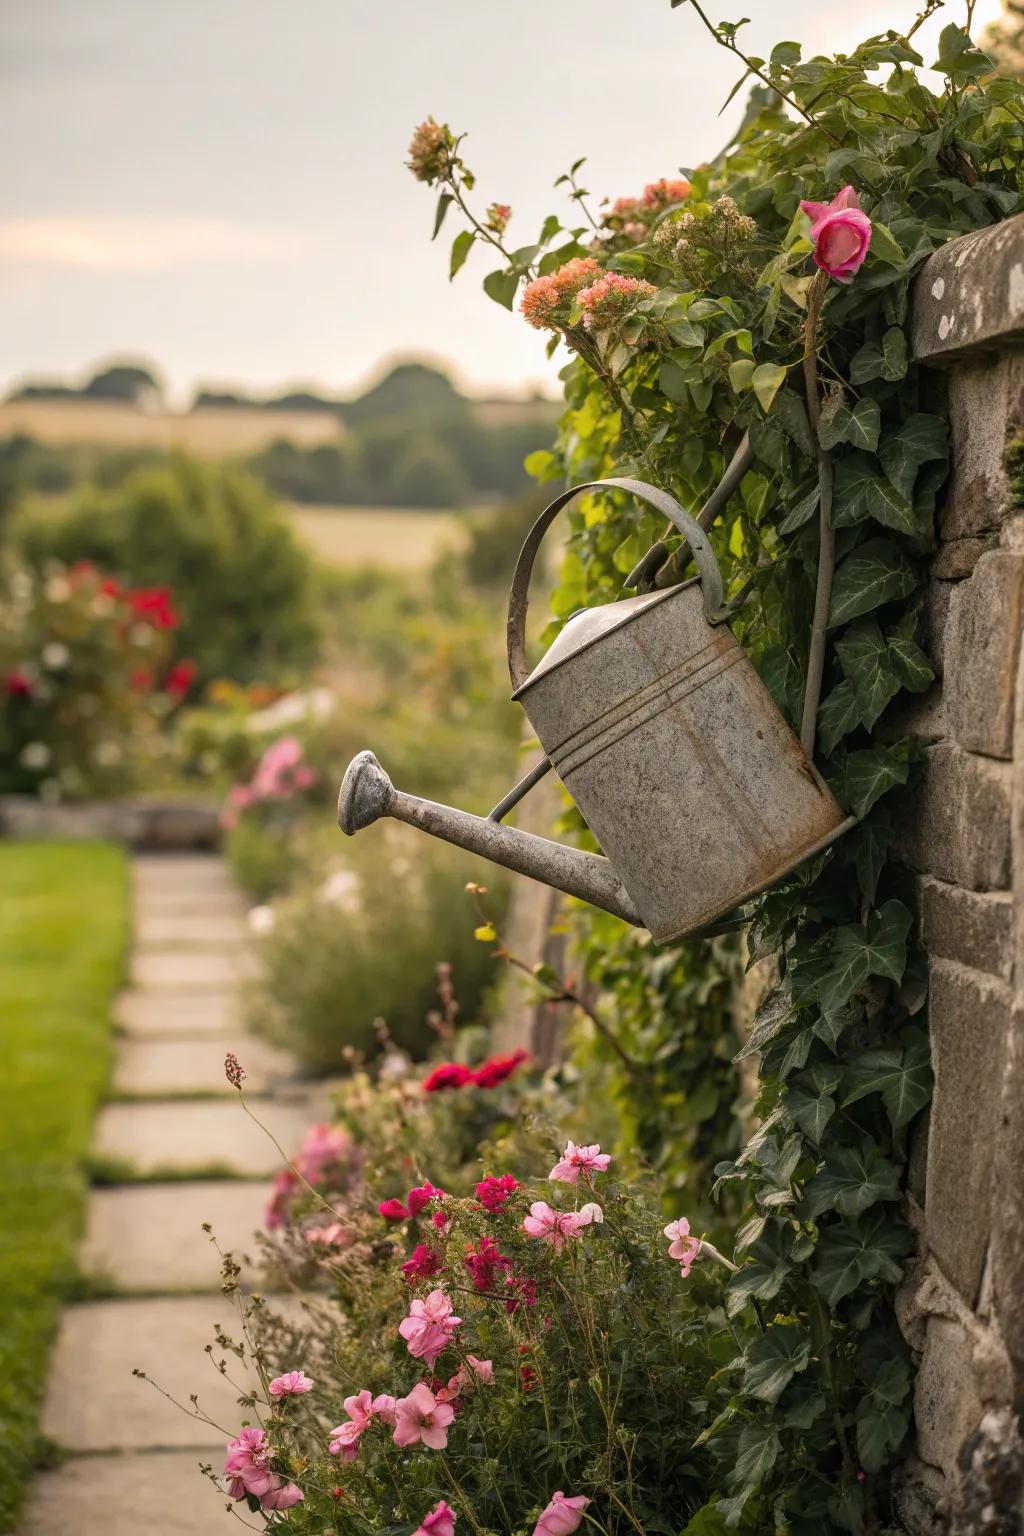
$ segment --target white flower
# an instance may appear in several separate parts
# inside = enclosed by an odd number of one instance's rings
[[[50,670],[60,670],[66,666],[70,658],[70,653],[66,645],[57,641],[52,641],[44,645],[41,655],[43,665]]]
[[[268,905],[259,905],[250,909],[248,916],[248,925],[251,931],[258,935],[264,935],[273,931],[276,920],[276,915],[272,907]]]
[[[30,742],[25,745],[19,756],[19,760],[22,766],[34,770],[41,770],[48,766],[51,759],[51,752],[48,746],[41,742]]]
[[[319,888],[318,895],[320,900],[343,911],[352,912],[358,909],[359,883],[357,876],[350,870],[342,868],[332,872]]]
[[[110,767],[115,765],[122,759],[122,747],[114,740],[105,740],[98,743],[93,754],[95,761],[101,766]]]
[[[53,603],[60,603],[67,600],[71,592],[70,584],[64,576],[52,576],[46,583],[45,593],[47,600]]]
[[[596,1202],[588,1202],[581,1207],[577,1214],[579,1226],[604,1222],[603,1209]]]

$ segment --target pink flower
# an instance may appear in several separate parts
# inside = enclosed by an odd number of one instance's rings
[[[442,1498],[432,1512],[425,1516],[421,1524],[412,1536],[454,1536],[454,1528],[457,1515]]]
[[[481,1205],[491,1213],[499,1212],[519,1187],[518,1181],[511,1175],[487,1177],[475,1186],[475,1192]]]
[[[265,1209],[263,1219],[264,1225],[269,1231],[286,1226],[291,1198],[299,1188],[299,1181],[291,1169],[286,1168],[280,1171],[274,1178],[271,1197]]]
[[[590,1500],[583,1496],[565,1497],[561,1491],[556,1491],[535,1525],[533,1536],[570,1536],[580,1525],[585,1510]]]
[[[576,295],[576,301],[584,313],[583,319],[584,327],[588,330],[608,328],[633,310],[640,300],[653,296],[657,289],[644,279],[635,278],[612,272],[604,275]]]
[[[611,1161],[610,1155],[601,1153],[599,1144],[578,1147],[573,1141],[569,1140],[560,1159],[552,1169],[549,1176],[550,1180],[574,1184],[578,1183],[580,1172],[584,1171],[588,1174],[606,1171]]]
[[[871,220],[860,210],[858,194],[850,184],[841,190],[829,205],[802,200],[800,206],[811,220],[811,238],[814,244],[813,256],[816,265],[837,281],[848,283],[864,262],[871,243],[872,233]]]
[[[529,1214],[522,1223],[524,1229],[529,1236],[553,1244],[555,1253],[560,1253],[567,1238],[577,1236],[581,1225],[577,1212],[556,1212],[546,1202],[538,1201],[531,1205]]]
[[[4,689],[10,697],[31,698],[33,693],[32,681],[26,672],[19,668],[13,668],[4,679]]]
[[[458,1375],[464,1389],[478,1382],[484,1385],[492,1385],[494,1380],[493,1363],[489,1360],[481,1360],[472,1354],[467,1354],[467,1365],[461,1366]]]
[[[577,1230],[581,1230],[586,1226],[603,1223],[604,1218],[602,1208],[595,1202],[587,1202],[576,1212],[577,1224]]]
[[[315,1123],[310,1127],[294,1160],[295,1166],[301,1175],[312,1185],[320,1182],[327,1168],[341,1161],[344,1155],[349,1149],[349,1139],[344,1131],[323,1123]]]
[[[257,1427],[246,1427],[228,1444],[224,1472],[229,1478],[229,1493],[232,1498],[238,1500],[250,1493],[260,1498],[274,1486],[276,1476],[269,1468],[270,1447],[265,1433]]]
[[[428,1278],[440,1272],[442,1267],[439,1255],[426,1244],[421,1243],[416,1246],[410,1259],[401,1266],[409,1284],[420,1278]]]
[[[393,1198],[382,1202],[378,1206],[379,1214],[386,1220],[392,1222],[401,1222],[407,1219],[410,1213],[402,1202]]]
[[[404,1447],[420,1442],[432,1449],[444,1449],[447,1444],[447,1429],[454,1419],[454,1408],[449,1404],[438,1401],[428,1386],[422,1382],[416,1385],[406,1397],[398,1400],[395,1406],[396,1418],[393,1438],[396,1445]]]
[[[409,1215],[413,1217],[417,1216],[428,1204],[444,1196],[444,1191],[432,1185],[427,1179],[423,1184],[410,1190],[407,1199]]]
[[[662,178],[658,181],[645,186],[642,202],[646,207],[660,209],[685,200],[690,194],[690,182],[685,178],[670,179]]]
[[[600,276],[602,269],[592,257],[572,259],[555,273],[539,277],[526,285],[523,291],[520,304],[521,313],[533,327],[544,329],[558,329],[567,319],[572,300],[580,290]]]
[[[320,1227],[313,1226],[303,1229],[303,1236],[308,1242],[325,1246],[347,1246],[351,1243],[353,1235],[350,1229],[336,1222]]]
[[[310,1392],[314,1383],[307,1377],[302,1370],[293,1370],[278,1377],[270,1382],[268,1390],[271,1397],[278,1399],[293,1395],[301,1395]]]
[[[669,1256],[681,1263],[683,1279],[688,1277],[693,1264],[701,1250],[701,1241],[691,1236],[688,1222],[684,1217],[664,1227],[665,1236],[670,1237]]]
[[[384,1394],[373,1397],[369,1390],[365,1389],[344,1399],[344,1407],[350,1422],[338,1426],[329,1432],[329,1455],[340,1455],[343,1461],[352,1461],[356,1456],[360,1439],[375,1418],[393,1427],[396,1421],[396,1403],[395,1398]]]
[[[425,1299],[412,1300],[409,1315],[399,1324],[399,1331],[414,1358],[423,1358],[432,1369],[437,1358],[449,1344],[451,1337],[461,1324],[461,1318],[454,1315],[451,1303],[442,1288],[433,1290]]]
[[[282,1483],[281,1478],[276,1478],[276,1486],[261,1497],[261,1505],[264,1510],[286,1510],[305,1499],[303,1492],[293,1483]]]

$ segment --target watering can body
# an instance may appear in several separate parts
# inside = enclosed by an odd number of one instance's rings
[[[604,851],[604,859],[504,826],[498,820],[475,817],[397,792],[370,753],[359,754],[346,775],[338,808],[342,829],[351,832],[386,813],[587,900],[647,928],[659,944],[694,934],[780,878],[852,825],[808,758],[727,623],[718,568],[703,529],[665,493],[630,479],[599,483],[628,491],[663,511],[686,533],[700,573],[699,579],[583,612],[570,620],[532,673],[525,666],[525,618],[530,571],[542,537],[556,513],[582,486],[562,494],[538,519],[523,548],[513,581],[508,624],[509,660],[515,699],[520,701],[548,759]]]

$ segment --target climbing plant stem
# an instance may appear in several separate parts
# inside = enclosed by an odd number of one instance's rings
[[[803,364],[807,412],[817,456],[819,491],[819,558],[800,734],[803,747],[809,758],[813,758],[815,744],[817,714],[820,701],[832,583],[835,565],[835,537],[831,522],[833,475],[831,459],[819,440],[820,403],[817,364],[817,341],[820,313],[827,289],[828,276],[820,271],[808,287]]]

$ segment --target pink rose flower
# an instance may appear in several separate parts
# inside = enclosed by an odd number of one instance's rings
[[[548,1504],[541,1514],[535,1526],[533,1536],[570,1536],[579,1526],[583,1517],[583,1513],[590,1501],[588,1497],[580,1496],[565,1497],[561,1491],[556,1491]]]
[[[670,1237],[669,1256],[680,1262],[683,1279],[688,1277],[693,1264],[701,1251],[701,1240],[691,1236],[688,1222],[684,1217],[664,1227],[665,1236]]]
[[[246,1427],[228,1444],[224,1472],[229,1478],[229,1495],[238,1501],[250,1493],[257,1497],[261,1497],[274,1486],[275,1475],[269,1468],[270,1449],[266,1434],[257,1427]]]
[[[524,1229],[529,1236],[552,1244],[556,1254],[560,1253],[567,1238],[578,1236],[581,1224],[577,1212],[556,1212],[546,1202],[538,1201],[531,1205],[529,1214],[522,1223]]]
[[[307,1393],[312,1389],[313,1381],[307,1377],[302,1370],[293,1370],[278,1377],[270,1382],[268,1390],[271,1397],[279,1399],[292,1395],[301,1395]]]
[[[312,1226],[304,1229],[303,1235],[308,1242],[325,1246],[348,1246],[352,1240],[352,1231],[339,1223],[335,1222],[321,1227]]]
[[[811,236],[814,246],[813,257],[816,265],[837,281],[847,284],[863,264],[870,246],[872,234],[871,220],[860,210],[858,194],[849,184],[841,190],[829,205],[802,200],[800,206],[811,220]]]
[[[261,1497],[261,1505],[264,1510],[287,1510],[305,1498],[303,1493],[294,1483],[283,1483],[278,1477],[276,1486]]]
[[[425,1516],[421,1524],[412,1536],[454,1536],[454,1528],[457,1515],[442,1498],[432,1512]]]
[[[410,1353],[416,1358],[423,1358],[432,1369],[437,1358],[449,1344],[451,1337],[461,1324],[461,1318],[454,1315],[451,1303],[442,1289],[438,1288],[431,1292],[426,1299],[413,1299],[409,1314],[399,1326],[399,1332],[406,1341]]]
[[[343,1461],[352,1461],[356,1456],[360,1439],[375,1418],[393,1427],[395,1422],[396,1408],[395,1398],[384,1394],[373,1397],[365,1388],[357,1394],[344,1399],[344,1407],[350,1422],[338,1426],[329,1432],[329,1455],[340,1455]]]
[[[396,1418],[393,1438],[395,1444],[404,1447],[420,1442],[431,1449],[444,1449],[447,1444],[447,1429],[454,1419],[454,1409],[450,1404],[438,1401],[428,1386],[420,1381],[406,1397],[398,1400],[395,1406]]]
[[[464,1387],[470,1386],[477,1382],[484,1385],[492,1385],[494,1380],[493,1363],[489,1360],[480,1360],[472,1354],[467,1354],[467,1365],[461,1366],[458,1374]]]
[[[606,1171],[611,1161],[610,1155],[601,1153],[599,1143],[588,1146],[578,1146],[570,1139],[560,1159],[552,1169],[548,1178],[554,1181],[576,1184],[582,1170],[589,1174]]]
[[[408,1283],[413,1284],[416,1279],[432,1277],[443,1269],[439,1255],[426,1244],[420,1243],[416,1246],[410,1259],[403,1263],[401,1267]]]

